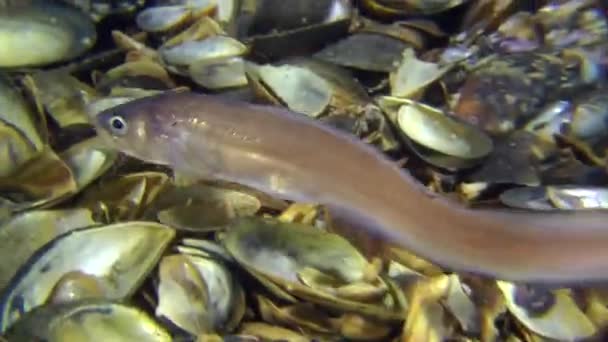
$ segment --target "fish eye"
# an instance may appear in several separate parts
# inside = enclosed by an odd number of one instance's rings
[[[113,115],[109,120],[109,125],[111,130],[115,133],[120,135],[124,135],[127,131],[128,126],[124,118],[118,115]]]

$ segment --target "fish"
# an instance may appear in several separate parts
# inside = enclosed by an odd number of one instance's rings
[[[91,118],[99,139],[107,146],[142,161],[163,165],[190,177],[238,183],[281,199],[324,205],[334,217],[382,238],[448,270],[513,282],[562,286],[605,282],[608,278],[608,214],[600,210],[593,210],[543,213],[504,208],[474,208],[430,191],[403,167],[399,165],[374,146],[363,141],[354,135],[278,105],[260,104],[190,90],[177,92],[170,91],[133,100],[101,111]]]

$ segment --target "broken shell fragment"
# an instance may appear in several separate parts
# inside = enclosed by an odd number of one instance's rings
[[[454,64],[450,64],[446,66],[442,66],[438,64],[424,61],[417,58],[413,49],[409,48],[404,50],[402,59],[398,68],[390,73],[389,78],[391,89],[391,96],[406,98],[417,98],[421,96],[427,86],[436,81],[452,68]]]
[[[243,1],[243,7],[252,16],[243,25],[241,29],[245,37],[244,41],[249,44],[254,55],[264,55],[273,59],[292,56],[299,56],[308,55],[320,49],[330,41],[344,37],[348,32],[354,13],[352,1],[338,0],[318,0],[313,2],[298,0],[287,2],[280,0],[261,0],[253,2]]]

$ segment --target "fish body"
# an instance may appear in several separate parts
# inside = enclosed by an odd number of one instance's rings
[[[94,118],[98,134],[108,145],[140,160],[166,165],[184,174],[203,179],[213,179],[239,183],[284,199],[325,205],[337,219],[378,235],[394,244],[399,245],[430,261],[457,272],[467,272],[506,280],[533,283],[565,284],[608,281],[608,215],[597,211],[548,213],[469,208],[429,192],[402,168],[385,157],[383,153],[348,133],[333,128],[306,116],[280,107],[254,104],[192,92],[170,92],[135,100],[103,111]]]

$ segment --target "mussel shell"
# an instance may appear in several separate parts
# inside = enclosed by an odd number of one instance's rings
[[[216,229],[222,227],[234,217],[254,215],[262,206],[260,200],[254,195],[242,191],[209,184],[196,183],[186,186],[169,186],[160,195],[157,201],[146,210],[146,216],[176,228],[185,230]],[[197,219],[195,210],[199,210],[199,214],[204,216]]]
[[[73,230],[54,239],[39,249],[19,271],[2,295],[0,302],[0,330],[4,331],[23,315],[32,309],[44,304],[55,285],[63,275],[71,271],[80,271],[97,277],[111,279],[112,287],[107,295],[109,299],[123,299],[133,293],[159,259],[162,252],[175,235],[174,230],[159,223],[131,221],[104,226],[96,226]]]
[[[241,57],[232,56],[228,57],[223,57],[212,59],[205,59],[194,62],[189,67],[189,73],[193,81],[202,86],[211,89],[216,89],[243,86],[247,85],[247,79],[245,73],[245,66],[244,61]]]
[[[95,24],[88,15],[76,8],[55,0],[51,1],[33,0],[29,4],[10,6],[2,9],[0,13],[0,47],[2,51],[0,55],[0,67],[9,67],[40,66],[72,59],[82,54],[89,49],[96,43],[97,35]]]
[[[551,103],[544,108],[537,116],[527,123],[524,129],[537,135],[547,141],[554,141],[555,136],[560,135],[564,133],[564,126],[572,121],[572,104],[570,101],[560,100]]]
[[[213,331],[211,320],[210,295],[207,284],[195,265],[185,255],[175,254],[163,257],[159,264],[159,279],[157,289],[158,302],[155,312],[157,316],[170,321],[177,326],[193,335],[209,333]]]
[[[311,225],[291,222],[283,222],[276,219],[261,217],[245,217],[234,221],[227,227],[227,231],[220,238],[226,248],[238,263],[275,295],[289,302],[295,303],[295,297],[337,310],[352,312],[389,321],[400,320],[403,314],[402,309],[395,301],[392,295],[385,296],[380,300],[370,303],[342,298],[332,293],[306,286],[299,279],[299,272],[308,266],[330,275],[339,281],[348,284],[365,281],[370,264],[364,256],[346,240],[339,235],[325,232]]]
[[[364,269],[368,263],[364,256],[345,240],[338,235],[326,233],[308,225],[293,223],[287,223],[272,219],[256,217],[241,217],[230,224],[223,242],[228,251],[240,262],[244,262],[250,267],[283,278],[287,281],[297,282],[297,269],[306,266],[314,267],[325,272],[334,274],[340,279],[347,282],[360,280],[363,276]]]
[[[481,158],[489,154],[493,148],[493,140],[482,131],[467,123],[454,117],[451,117],[432,107],[419,103],[403,103],[398,113],[397,119],[400,127],[406,135],[419,144],[447,155],[467,159],[476,159]]]
[[[529,330],[549,340],[572,341],[592,339],[599,330],[592,322],[587,315],[579,306],[573,293],[568,289],[550,290],[540,287],[534,287],[509,283],[504,281],[498,281],[497,285],[505,299],[506,305],[512,315]]]
[[[43,138],[44,136],[40,123],[40,119],[34,111],[34,108],[27,103],[25,98],[15,87],[17,86],[4,74],[0,74],[0,120],[15,130],[29,146],[33,152],[39,152],[43,149],[45,142]],[[2,20],[0,17],[0,25]]]
[[[608,112],[607,108],[608,102],[608,98],[605,87],[603,87],[577,98],[573,110],[571,123],[569,131],[564,135],[564,139],[573,145],[582,152],[590,159],[599,165],[603,165],[608,158],[607,148],[608,144],[608,136],[607,132],[608,126]]]
[[[244,292],[240,284],[240,279],[219,259],[188,254],[176,254],[164,257],[161,261],[159,268],[159,281],[158,293],[159,301],[156,311],[157,316],[163,316],[184,329],[195,335],[206,332],[231,331],[243,316],[245,306]],[[191,305],[190,309],[184,309],[183,305]]]
[[[64,304],[48,304],[39,307],[28,313],[6,332],[6,338],[10,341],[46,341],[51,342],[68,341],[90,341],[94,340],[105,341],[130,341],[153,342],[168,342],[172,340],[168,332],[153,320],[145,311],[122,303],[100,299],[90,299]]]
[[[246,37],[245,41],[251,46],[251,50],[256,54],[264,55],[271,59],[277,59],[290,56],[300,56],[311,53],[322,48],[330,41],[344,37],[348,32],[354,13],[351,1],[339,0],[324,0],[311,2],[304,0],[295,0],[288,2],[280,0],[264,0],[257,3],[253,17],[248,24],[244,24],[241,30]]]
[[[551,210],[555,209],[549,202],[547,195],[546,188],[541,186],[530,186],[528,187],[521,187],[510,189],[502,193],[499,198],[502,203],[510,207],[523,209],[544,210]]]
[[[89,124],[85,109],[85,102],[95,95],[93,88],[82,82],[67,71],[63,69],[54,69],[49,71],[38,71],[33,73],[25,79],[25,83],[36,100],[49,114],[58,125],[63,128],[73,125],[84,125]]]
[[[604,187],[579,186],[571,185],[569,186],[563,185],[561,186],[548,186],[546,190],[547,192],[547,196],[552,205],[563,210],[608,209],[608,188]]]
[[[246,71],[251,87],[267,101],[274,103],[283,103],[292,110],[313,117],[318,117],[326,113],[328,108],[343,108],[355,105],[363,105],[367,103],[368,96],[364,88],[343,68],[321,60],[312,58],[289,58],[282,63],[261,65],[246,61]]]
[[[172,6],[164,6],[150,7],[138,13],[136,20],[137,26],[141,29],[148,32],[160,32],[167,31],[188,21],[191,18],[192,10],[186,6],[174,5]]]
[[[341,18],[350,15],[351,7],[350,1],[338,0],[318,0],[314,1],[300,0],[293,0],[287,2],[283,0],[258,0],[256,3],[255,13],[248,29],[248,35],[259,35],[271,33],[273,31],[287,31],[327,22],[337,17]]]
[[[68,209],[64,210],[40,210],[30,211],[15,215],[9,221],[0,223],[0,250],[5,251],[9,251],[14,246],[19,246],[19,248],[4,255],[0,259],[0,290],[3,290],[5,286],[21,265],[25,263],[38,249],[59,235],[77,228],[93,225],[95,221],[92,217],[91,212],[86,209]]]
[[[73,173],[73,177],[79,191],[83,189],[110,169],[118,157],[118,152],[113,150],[97,147],[97,138],[91,138],[74,145],[62,152],[60,156]]]
[[[468,1],[466,0],[434,0],[430,1],[424,0],[401,0],[397,1],[393,0],[365,0],[361,2],[363,6],[377,14],[386,16],[403,15],[432,15],[440,13],[462,5]]]
[[[507,137],[494,140],[494,148],[490,154],[486,157],[480,167],[467,176],[467,181],[476,182],[482,182],[490,184],[503,184],[518,185],[537,186],[541,183],[539,165],[541,156],[537,155],[553,147],[553,145],[547,143],[536,136],[526,131],[521,130],[514,132]]]
[[[246,71],[252,82],[251,83],[262,88],[269,94],[273,94],[271,101],[284,102],[292,110],[312,117],[316,117],[323,113],[330,102],[332,98],[332,92],[331,85],[322,78],[309,69],[297,66],[287,64],[278,66],[272,65],[257,65],[249,61],[246,65]]]
[[[4,123],[0,122],[0,155],[2,159],[0,163],[0,177],[12,176],[19,168],[35,157],[38,154],[24,136],[17,131],[12,127]]]
[[[187,66],[197,61],[224,57],[241,55],[247,52],[247,46],[232,37],[225,35],[217,35],[196,41],[187,41],[180,44],[161,48],[159,52],[165,61],[170,65],[183,66]]]
[[[335,43],[328,45],[314,55],[317,58],[346,67],[354,68],[367,71],[388,72],[392,71],[396,63],[400,61],[403,51],[411,45],[402,41],[384,34],[361,32],[350,35]]]

